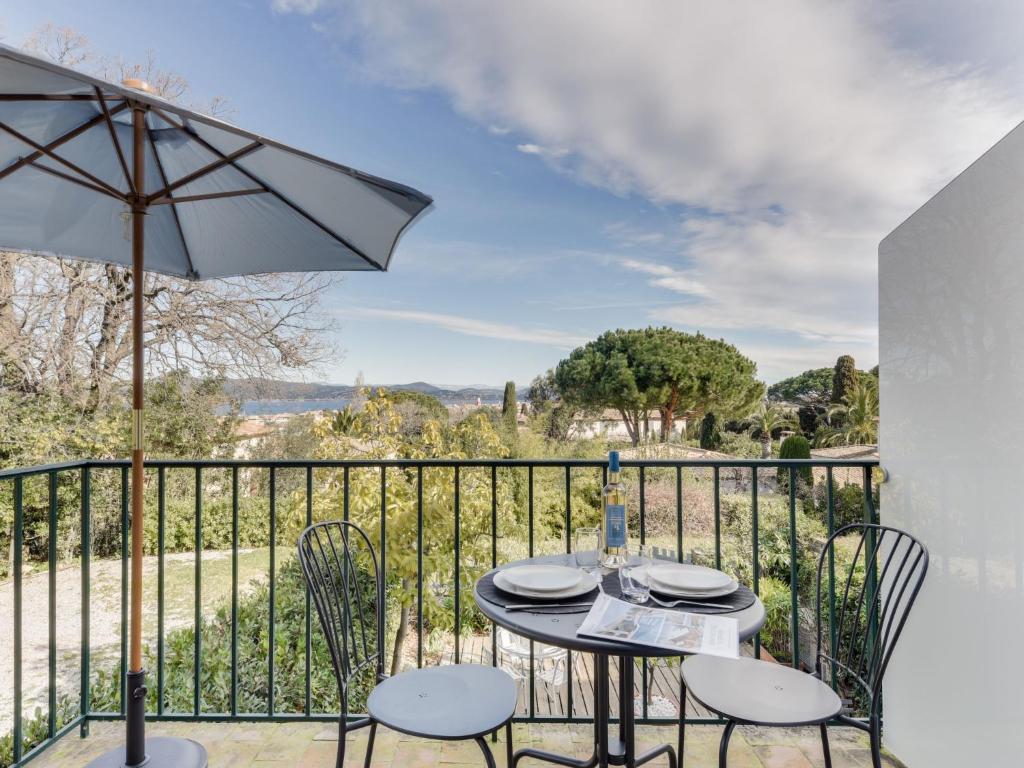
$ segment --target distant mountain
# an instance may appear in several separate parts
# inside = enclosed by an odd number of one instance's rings
[[[224,385],[225,393],[231,398],[245,401],[256,400],[281,400],[290,401],[313,400],[351,400],[356,394],[356,388],[350,385],[322,383],[291,382],[275,380],[229,380]],[[496,387],[478,386],[457,388],[436,386],[421,381],[407,384],[367,385],[369,389],[383,388],[398,391],[416,391],[436,397],[445,404],[474,403],[478,398],[484,403],[501,402],[504,389]]]

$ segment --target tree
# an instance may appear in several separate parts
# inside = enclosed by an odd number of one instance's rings
[[[555,377],[554,369],[550,369],[546,372],[534,378],[527,392],[526,398],[532,411],[538,413],[542,411],[548,406],[558,401],[560,397]]]
[[[761,459],[771,459],[773,433],[786,428],[794,428],[796,423],[791,414],[780,407],[767,401],[762,401],[750,420],[751,425],[749,429],[751,436],[760,439],[762,448]]]
[[[555,368],[555,382],[563,399],[574,406],[589,410],[612,408],[618,410],[634,445],[639,442],[650,409],[659,410],[661,417],[661,440],[667,440],[678,415],[699,419],[712,408],[721,419],[746,415],[763,394],[763,385],[755,379],[756,365],[723,340],[711,340],[700,334],[688,334],[668,328],[649,328],[642,330],[610,330],[595,340],[575,350]]]
[[[816,402],[828,402],[831,394],[834,372],[834,368],[826,368],[808,369],[800,374],[775,383],[768,388],[768,399],[772,401],[803,402],[809,401]]]
[[[838,358],[834,370],[830,398],[832,403],[844,403],[847,396],[855,387],[858,379],[858,373],[853,356],[843,355]]]
[[[877,444],[879,413],[879,403],[877,380],[867,377],[861,377],[847,395],[845,401],[830,408],[827,415],[830,425],[835,421],[835,426],[828,426],[818,438],[820,445]]]
[[[449,417],[448,409],[437,397],[413,390],[388,391],[388,396],[401,420],[401,428],[404,433],[411,435],[420,433],[425,423],[431,420],[446,424]]]
[[[130,326],[131,272],[121,267],[0,252],[0,382],[19,392],[36,395],[50,388],[89,411],[97,411],[121,393],[116,384],[126,376],[131,352]],[[322,275],[270,275],[192,283],[150,273],[143,283],[146,321],[145,348],[149,376],[181,369],[199,378],[220,377],[226,373],[259,378],[282,370],[303,367],[326,359],[332,350],[324,335],[331,322],[320,313],[320,301],[333,279]],[[189,84],[180,76],[159,70],[152,58],[139,66],[97,57],[82,34],[48,25],[31,37],[26,46],[61,63],[81,65],[110,80],[132,75],[145,78],[163,98],[178,102],[190,100]],[[206,110],[223,113],[223,101],[215,100]]]
[[[517,405],[515,385],[514,381],[508,381],[505,385],[503,398],[502,415],[506,429],[512,434],[517,430]]]
[[[801,435],[790,435],[780,444],[779,459],[811,459],[810,442]],[[807,487],[811,487],[813,483],[812,467],[806,466],[798,469],[797,474]],[[777,475],[780,486],[788,487],[788,482],[790,475],[790,470],[785,467],[779,467]]]
[[[722,437],[715,414],[710,410],[704,417],[701,422],[699,438],[699,444],[702,449],[709,450],[717,450],[721,447]]]

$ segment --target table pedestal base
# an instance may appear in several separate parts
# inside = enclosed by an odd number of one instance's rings
[[[610,766],[623,766],[634,768],[664,754],[668,757],[669,768],[677,768],[677,753],[671,745],[663,744],[640,755],[636,755],[635,746],[634,679],[633,657],[619,656],[619,718],[617,739],[610,736],[609,677],[609,657],[604,655],[595,655],[595,699],[594,703],[595,721],[595,747],[590,758],[582,760],[537,749],[525,748],[515,751],[512,762],[513,768],[524,758],[532,758],[571,768],[606,768]]]

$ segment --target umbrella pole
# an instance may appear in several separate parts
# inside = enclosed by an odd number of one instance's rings
[[[136,107],[133,111],[133,163],[135,199],[132,205],[132,336],[133,345],[132,368],[132,444],[131,467],[131,540],[130,659],[127,686],[127,701],[126,766],[141,765],[145,760],[145,671],[142,664],[142,575],[144,492],[144,441],[143,436],[144,372],[144,241],[146,205],[143,193],[145,189],[144,167],[145,110]]]
[[[132,106],[133,123],[132,238],[132,443],[131,468],[131,566],[129,671],[127,675],[126,730],[125,746],[107,753],[89,764],[89,768],[131,768],[144,765],[148,768],[206,768],[208,762],[205,748],[190,739],[160,737],[145,739],[145,699],[147,691],[142,656],[144,469],[143,411],[144,405],[144,251],[145,218],[149,205],[145,195],[145,176],[146,106],[136,102]]]

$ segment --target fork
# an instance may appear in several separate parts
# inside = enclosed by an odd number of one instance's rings
[[[684,599],[669,601],[665,601],[658,598],[652,594],[648,594],[651,600],[660,606],[667,608],[673,608],[681,605],[702,606],[710,608],[725,609],[733,609],[734,606],[723,604],[700,601],[688,600]]]

